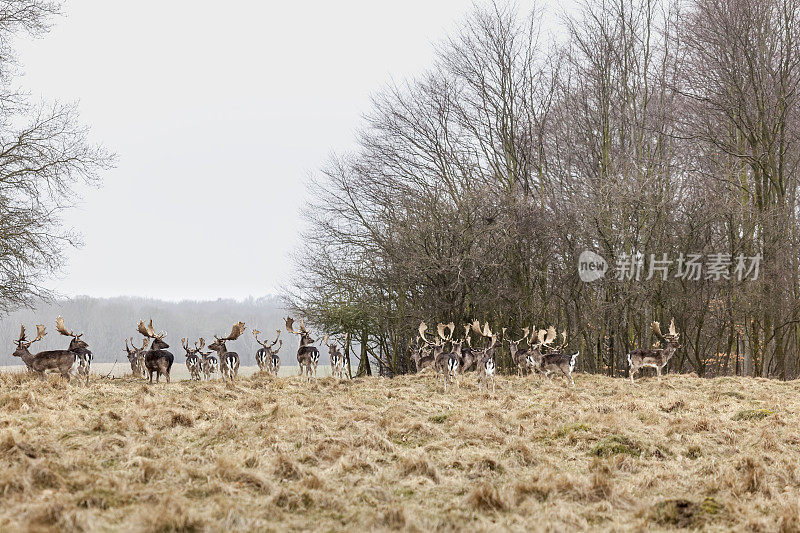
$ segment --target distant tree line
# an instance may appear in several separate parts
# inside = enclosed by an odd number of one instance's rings
[[[791,378],[798,376],[800,285],[798,281],[800,246],[798,186],[800,153],[800,0],[587,0],[562,22],[559,39],[542,32],[542,10],[520,19],[515,8],[499,3],[473,9],[453,35],[438,46],[435,62],[424,74],[378,92],[358,136],[358,149],[335,157],[312,180],[303,244],[297,255],[298,276],[286,295],[291,306],[325,328],[360,340],[361,374],[375,372],[370,364],[396,372],[410,372],[409,348],[419,322],[485,320],[517,337],[522,327],[554,325],[571,333],[570,347],[581,351],[579,370],[620,376],[626,372],[625,354],[634,347],[651,344],[650,321],[674,318],[683,342],[671,368],[705,376],[737,374]],[[586,249],[603,256],[611,269],[604,278],[587,284],[578,277],[578,257]],[[743,272],[741,258],[760,258],[757,277],[749,259]],[[507,354],[497,361],[508,369]]]

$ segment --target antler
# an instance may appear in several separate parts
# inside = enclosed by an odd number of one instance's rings
[[[82,334],[76,334],[72,331],[68,331],[65,327],[63,318],[60,315],[57,319],[57,324],[56,328],[59,333],[65,336],[70,336],[76,338],[80,337]]]
[[[544,345],[550,345],[556,338],[557,334],[555,329],[554,326],[550,326],[547,330],[546,332],[546,336],[543,342],[541,343]],[[541,336],[541,331],[540,334]]]
[[[286,329],[290,332],[297,335],[300,335],[300,332],[294,330],[293,327],[294,319],[291,319],[293,318],[287,316],[285,320]]]
[[[34,343],[42,339],[46,334],[46,329],[44,325],[37,325],[37,335],[35,339],[26,342],[24,323],[21,327],[20,337],[17,342],[22,345],[26,347],[30,347]]]
[[[204,338],[200,338],[199,341],[200,345],[201,346],[197,347],[197,342],[195,343],[196,351],[200,351],[204,348],[205,344],[205,342]]]
[[[660,339],[665,341],[664,336],[661,332],[659,322],[655,321],[654,321],[651,326],[652,332]]]
[[[259,330],[255,329],[252,332],[255,338],[256,342],[265,348],[268,341],[259,341],[258,336],[261,332]]]
[[[445,336],[444,332],[447,327],[448,329],[450,324],[446,325],[442,323],[438,323],[437,326],[437,332],[440,338],[444,340],[445,341],[450,341],[452,337],[452,329],[449,337]]]
[[[277,333],[275,341],[274,340],[270,346],[270,347],[274,346],[278,341],[280,337],[281,330],[276,330]]]
[[[474,319],[471,325],[471,326],[473,330],[476,334],[482,334],[481,330],[480,323],[477,319]]]
[[[424,321],[420,323],[418,330],[419,331],[420,337],[425,343],[429,345],[433,345],[434,343],[428,341],[426,337],[425,336],[425,332],[427,331],[428,327]]]
[[[281,348],[282,346],[282,340],[280,340],[279,343],[278,348],[274,350],[273,349],[273,354],[277,354]],[[274,346],[274,343],[273,344]]]
[[[526,326],[523,330],[524,335],[515,343],[519,343],[523,341],[524,340],[528,339],[528,338],[530,334],[530,328]]]
[[[669,335],[672,337],[677,339],[679,335],[676,330],[674,320],[674,316],[671,320],[669,328]]]
[[[330,343],[329,345],[328,340],[329,337],[327,333],[325,334],[324,335],[323,342],[326,346],[330,347]]]
[[[192,351],[189,347],[188,344],[188,339],[186,338],[182,338],[181,341],[182,346],[188,354],[189,353]]]
[[[308,330],[304,324],[302,315],[301,317],[300,315],[300,322],[301,332],[309,334],[311,333],[311,330]]]
[[[238,339],[242,335],[246,328],[245,323],[240,321],[233,326],[230,335],[221,340],[228,340],[232,341]]]

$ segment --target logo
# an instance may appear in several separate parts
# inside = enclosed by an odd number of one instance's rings
[[[608,270],[608,265],[603,257],[591,251],[585,250],[580,255],[578,261],[578,271],[580,279],[584,282],[591,282],[603,278]]]

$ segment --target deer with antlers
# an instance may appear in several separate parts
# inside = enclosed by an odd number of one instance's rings
[[[421,322],[418,329],[420,337],[419,338],[432,350],[430,366],[437,372],[444,372],[447,367],[447,363],[449,359],[449,355],[444,352],[445,343],[440,338],[436,338],[434,342],[429,341],[425,335],[428,328],[427,324],[425,322]],[[441,331],[440,336],[444,339],[444,325],[440,324],[439,328]],[[448,379],[445,375],[445,391],[447,387]]]
[[[304,324],[302,317],[300,317],[300,332],[293,329],[294,320],[287,316],[285,322],[287,331],[300,337],[300,345],[297,354],[297,360],[300,368],[299,375],[303,376],[305,371],[306,380],[310,381],[312,374],[316,377],[316,370],[319,360],[319,352],[317,348],[310,345],[315,341],[311,336],[312,331],[307,329]]]
[[[425,345],[419,345],[419,337],[418,337],[415,345],[411,343],[411,357],[415,364],[418,373],[421,372],[427,368],[433,368],[434,358],[431,352],[431,349]]]
[[[476,358],[476,365],[480,390],[485,384],[488,390],[488,381],[492,382],[492,393],[495,393],[495,383],[494,376],[496,368],[495,359],[495,351],[498,335],[492,332],[487,321],[484,325],[483,330],[481,330],[478,322],[474,321],[472,325],[472,329],[490,342],[489,346],[479,351],[474,351]]]
[[[567,335],[566,330],[562,330],[562,343],[557,347],[550,346],[556,337],[556,330],[552,325],[544,335],[542,329],[539,332],[540,346],[552,351],[543,354],[537,349],[531,360],[533,365],[538,361],[538,367],[548,378],[553,373],[558,373],[569,379],[571,385],[574,387],[574,380],[572,376],[579,352],[572,354],[567,354],[564,350],[567,345]]]
[[[329,336],[325,333],[323,341],[325,345],[329,347],[329,356],[331,368],[331,375],[341,380],[344,378],[343,372],[344,364],[344,358],[336,343],[328,343]],[[349,334],[346,333],[345,336],[343,345],[347,343]]]
[[[263,342],[258,339],[258,335],[262,332],[258,330],[252,330],[257,343],[263,347],[257,350],[255,358],[260,372],[266,372],[271,375],[277,377],[281,364],[279,356],[277,355],[282,346],[282,340],[279,340],[281,331],[277,329],[277,335],[275,340],[270,344],[268,340]],[[280,342],[277,349],[273,349],[273,345]]]
[[[233,381],[238,375],[238,371],[240,364],[240,359],[237,352],[228,352],[226,346],[226,342],[238,339],[244,332],[246,328],[245,323],[241,321],[233,325],[231,332],[227,337],[221,338],[215,335],[215,341],[207,346],[209,349],[217,352],[220,364],[221,372],[223,380],[229,379]]]
[[[13,356],[21,358],[30,371],[37,372],[43,380],[46,370],[58,370],[69,382],[70,376],[70,371],[74,362],[74,354],[60,350],[56,353],[50,352],[41,352],[33,354],[29,351],[29,347],[36,342],[40,341],[46,334],[46,329],[44,325],[37,325],[37,337],[29,341],[27,339],[24,324],[21,327],[20,336],[16,342],[17,346],[16,350],[13,352]]]
[[[197,342],[194,343],[194,348],[189,346],[187,337],[181,339],[182,346],[186,353],[186,359],[185,363],[190,375],[190,379],[200,381],[201,379],[201,359],[199,355],[205,345],[205,342],[203,338],[199,338],[199,347]]]
[[[147,326],[143,321],[139,322],[137,329],[143,336],[153,340],[149,350],[144,353],[144,365],[149,378],[149,383],[153,384],[153,374],[156,373],[156,383],[158,383],[162,375],[164,375],[168,384],[170,381],[170,374],[174,359],[174,355],[170,352],[166,350],[170,346],[163,340],[166,335],[166,331],[156,334],[153,325],[152,318]]]
[[[528,355],[528,349],[521,349],[519,345],[524,341],[525,341],[529,348],[531,341],[529,326],[522,329],[524,334],[519,340],[507,339],[507,340],[512,361],[516,367],[518,376],[523,376],[532,369],[528,363],[527,353]],[[504,337],[505,337],[506,328],[503,328],[502,332]]]
[[[636,349],[630,352],[627,357],[629,365],[629,374],[631,382],[634,383],[634,374],[644,367],[651,367],[656,369],[658,380],[661,381],[662,371],[676,351],[681,347],[678,341],[679,335],[676,330],[674,322],[674,318],[672,318],[669,328],[669,332],[665,335],[661,333],[660,329],[659,322],[654,321],[651,326],[653,332],[659,340],[666,343],[665,348],[642,348]]]
[[[130,337],[130,347],[127,338],[125,348],[133,376],[138,375],[143,378],[147,378],[147,375],[144,363],[144,355],[147,349],[150,339],[144,336],[143,343],[142,348],[137,348],[133,337]]]
[[[451,322],[446,325],[441,323],[437,324],[437,333],[442,342],[441,349],[436,348],[434,351],[434,369],[443,375],[445,393],[452,381],[455,381],[457,388],[460,388],[461,349],[463,341],[454,341],[452,338],[455,331],[455,324]],[[451,345],[451,352],[445,352],[443,348],[448,341]],[[424,321],[420,326],[420,334],[424,336]],[[446,335],[445,331],[450,331]]]

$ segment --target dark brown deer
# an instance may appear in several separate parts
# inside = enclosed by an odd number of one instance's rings
[[[297,354],[297,360],[300,368],[299,375],[303,376],[305,371],[306,380],[310,382],[312,374],[316,377],[316,370],[319,360],[319,350],[315,347],[310,345],[316,341],[310,336],[313,331],[306,329],[302,317],[300,317],[300,331],[294,331],[293,326],[294,320],[289,317],[285,317],[286,330],[300,337],[300,345]]]
[[[673,317],[669,327],[669,333],[665,335],[661,334],[659,323],[654,321],[651,326],[653,332],[659,339],[667,344],[664,348],[641,348],[633,350],[628,354],[629,372],[630,379],[633,384],[634,380],[634,374],[644,367],[651,367],[656,369],[658,380],[661,381],[662,371],[676,351],[681,347],[678,341],[679,335],[676,330]]]
[[[203,338],[199,338],[199,347],[197,342],[194,343],[194,348],[189,346],[187,338],[182,338],[181,342],[186,354],[186,361],[185,363],[190,375],[190,379],[200,381],[201,379],[201,360],[199,355],[205,345],[205,342]]]
[[[238,339],[244,332],[246,327],[244,322],[237,322],[232,328],[231,332],[227,337],[221,338],[215,335],[215,341],[207,346],[211,350],[216,351],[220,362],[221,372],[223,380],[229,379],[234,381],[237,377],[240,364],[240,359],[237,352],[228,352],[226,346],[226,342]]]
[[[275,340],[270,344],[268,340],[263,342],[258,339],[258,335],[262,332],[258,330],[252,330],[256,341],[262,347],[257,350],[255,358],[260,371],[277,377],[281,364],[279,356],[277,355],[282,346],[282,340],[279,340],[281,331],[277,329],[277,335]],[[274,345],[280,342],[277,349],[273,349]]]
[[[166,350],[169,346],[163,339],[166,335],[166,331],[156,334],[154,330],[152,318],[146,326],[143,321],[139,321],[138,328],[139,333],[148,338],[153,340],[149,350],[144,353],[144,360],[145,368],[148,374],[150,384],[153,384],[153,373],[156,373],[156,383],[158,383],[161,375],[165,376],[168,384],[170,381],[170,374],[174,359],[174,355],[170,352]]]

